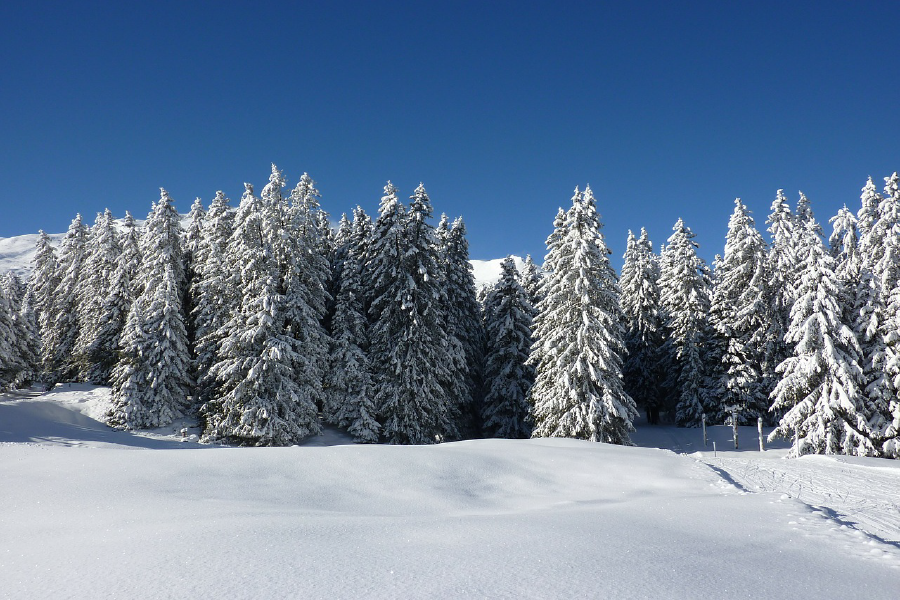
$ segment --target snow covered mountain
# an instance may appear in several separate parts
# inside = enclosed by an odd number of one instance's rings
[[[38,234],[34,233],[4,238],[0,238],[0,275],[12,270],[23,279],[30,273],[32,259],[34,255]],[[502,258],[487,260],[470,260],[473,267],[476,287],[480,287],[486,284],[496,282],[500,275],[500,265]],[[49,234],[54,244],[58,244],[65,234],[58,233],[56,234]],[[524,263],[521,257],[513,256],[517,267],[521,271]],[[186,216],[184,216],[182,225],[186,227]]]

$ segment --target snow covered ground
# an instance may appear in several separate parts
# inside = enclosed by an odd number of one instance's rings
[[[785,445],[759,453],[753,428],[740,429],[741,451],[730,450],[730,428],[710,428],[718,452],[704,446],[698,430],[642,426],[633,438],[641,447],[626,448],[571,440],[481,440],[422,447],[358,446],[334,430],[299,447],[246,449],[211,447],[178,440],[182,424],[141,435],[110,430],[97,421],[109,399],[107,389],[71,385],[44,395],[6,395],[0,403],[0,596],[10,598],[436,598],[459,597],[538,598],[711,598],[716,597],[897,598],[900,587],[900,466],[896,461],[815,457],[784,461]]]

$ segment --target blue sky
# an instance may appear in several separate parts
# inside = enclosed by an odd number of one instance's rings
[[[881,188],[883,177],[900,168],[897,22],[900,4],[852,2],[474,2],[94,3],[11,2],[0,9],[5,25],[0,47],[4,70],[0,109],[0,173],[3,183],[0,236],[64,230],[77,211],[90,220],[107,206],[119,217],[128,209],[142,218],[164,185],[185,213],[196,195],[207,203],[220,188],[237,203],[245,180],[262,187],[274,161],[294,184],[304,170],[318,181],[324,208],[336,217],[358,204],[375,214],[384,182],[390,178],[406,197],[423,180],[438,213],[465,216],[473,258],[496,258],[508,253],[542,255],[557,206],[568,205],[574,186],[592,185],[606,227],[604,231],[619,265],[627,230],[647,227],[657,247],[680,216],[696,232],[706,260],[721,250],[734,197],[743,197],[762,228],[776,189],[784,188],[793,204],[802,188],[822,222],[846,203],[856,211],[860,189],[870,174]]]

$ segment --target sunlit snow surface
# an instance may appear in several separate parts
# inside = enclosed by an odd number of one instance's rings
[[[758,453],[752,428],[741,428],[742,451],[718,453],[703,447],[698,430],[642,426],[634,437],[640,444],[673,448],[682,452],[642,447],[629,448],[569,440],[481,440],[422,447],[360,446],[334,430],[299,447],[250,449],[210,447],[178,440],[183,424],[143,435],[112,431],[97,421],[108,401],[108,390],[83,386],[59,389],[43,396],[4,396],[0,411],[0,596],[11,598],[473,598],[897,598],[900,587],[900,517],[896,511],[885,520],[885,508],[900,497],[900,465],[895,461],[807,458],[783,461],[784,448]],[[730,429],[713,428],[717,449],[730,442]]]

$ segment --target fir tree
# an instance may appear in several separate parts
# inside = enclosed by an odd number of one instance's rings
[[[639,240],[629,231],[620,284],[621,292],[620,301],[626,329],[625,342],[627,353],[623,368],[623,374],[626,390],[639,406],[646,410],[649,424],[658,423],[660,411],[665,407],[662,386],[665,375],[664,366],[662,317],[660,308],[659,275],[659,266],[653,253],[653,247],[646,230],[642,228]]]
[[[51,382],[68,381],[76,378],[78,373],[77,363],[74,357],[75,346],[79,335],[78,308],[78,291],[86,252],[85,248],[89,229],[83,224],[80,214],[70,224],[69,229],[61,244],[58,264],[59,282],[53,292],[51,308],[43,313],[51,319],[44,337],[42,354],[44,366]]]
[[[467,437],[474,437],[480,430],[481,413],[477,393],[481,386],[484,340],[480,309],[477,301],[473,273],[469,255],[465,224],[461,217],[455,220],[447,231],[440,249],[444,270],[444,302],[445,328],[451,340],[451,352],[459,357],[455,371],[451,376],[454,382],[461,382],[456,400],[461,416],[458,426],[461,434]]]
[[[679,218],[662,254],[660,280],[660,301],[663,308],[668,340],[664,348],[673,367],[666,385],[673,392],[675,404],[675,420],[679,426],[700,426],[702,414],[709,409],[702,384],[705,358],[703,348],[708,336],[709,291],[710,283],[708,270],[702,259],[697,256],[696,250],[699,246],[694,240],[694,233]]]
[[[487,339],[484,377],[485,395],[482,411],[483,429],[486,435],[503,438],[525,438],[530,436],[532,430],[528,392],[534,381],[534,369],[526,363],[532,343],[531,331],[533,312],[527,293],[518,281],[519,277],[512,257],[508,257],[501,262],[501,277],[486,303],[485,318]]]
[[[87,245],[84,272],[78,286],[79,333],[75,347],[80,379],[105,386],[109,381],[110,372],[117,359],[116,353],[118,337],[131,301],[131,296],[111,298],[114,293],[121,294],[124,290],[119,289],[113,290],[112,284],[122,253],[112,213],[107,209],[103,215],[98,214]]]
[[[784,415],[769,438],[796,436],[797,442],[791,450],[791,456],[813,453],[840,453],[843,447],[845,434],[844,422],[836,410],[855,414],[860,406],[862,372],[858,364],[860,349],[853,332],[841,321],[841,311],[838,304],[839,288],[832,258],[819,237],[814,221],[806,221],[801,239],[799,286],[791,312],[791,320],[785,339],[793,348],[793,355],[777,367],[782,377],[772,394],[772,411],[784,411]]]
[[[437,256],[434,228],[426,222],[432,213],[431,203],[422,184],[415,190],[406,216],[396,197],[396,189],[388,182],[382,200],[372,248],[372,272],[375,294],[371,307],[370,354],[376,389],[375,401],[384,438],[391,444],[417,444],[432,443],[457,436],[452,404],[448,392],[453,357],[448,354],[449,338],[444,328],[441,297],[442,276]]]
[[[297,261],[305,259],[302,249],[292,245],[305,240],[293,227],[292,211],[280,194],[285,182],[281,173],[273,164],[269,182],[258,199],[248,183],[237,214],[234,231],[228,245],[229,260],[239,271],[242,296],[239,306],[226,324],[218,361],[211,370],[221,384],[217,397],[205,404],[203,410],[206,426],[204,438],[211,441],[218,440],[245,445],[288,445],[319,431],[316,403],[321,392],[321,374],[317,372],[311,380],[304,366],[310,360],[317,361],[316,349],[304,348],[301,327],[307,324],[295,318],[310,311],[305,296],[297,291],[303,287]]]
[[[764,388],[765,332],[769,329],[767,275],[765,268],[766,258],[766,244],[754,225],[754,221],[740,199],[736,199],[734,211],[729,222],[724,255],[717,263],[710,317],[711,327],[724,344],[718,365],[712,372],[711,406],[713,423],[723,423],[730,407],[737,407],[741,424],[754,424],[759,417],[768,418],[768,393]]]
[[[347,427],[357,441],[369,443],[377,442],[379,429],[373,397],[371,370],[366,352],[368,346],[366,332],[367,322],[363,309],[363,296],[360,278],[364,248],[354,244],[354,234],[358,231],[355,227],[345,242],[348,250],[344,257],[334,315],[329,368],[326,375],[326,399],[324,416],[327,421],[342,427]],[[353,223],[361,225],[363,214],[360,210]]]
[[[530,254],[525,257],[522,273],[520,277],[520,284],[526,292],[529,303],[532,307],[536,307],[538,303],[542,298],[541,290],[542,278],[541,269],[534,262]]]
[[[188,371],[190,358],[188,351],[182,303],[184,277],[179,216],[166,190],[161,188],[161,197],[148,216],[141,242],[142,261],[138,275],[141,293],[132,303],[122,336],[121,357],[112,374],[113,402],[106,421],[112,426],[128,429],[159,428],[182,416],[187,406],[191,382]]]
[[[217,191],[203,222],[200,241],[195,251],[193,263],[195,274],[191,287],[191,294],[194,299],[193,318],[195,326],[195,349],[194,372],[197,383],[196,401],[199,407],[214,397],[218,386],[210,370],[218,360],[218,351],[225,333],[224,326],[234,314],[238,305],[239,273],[232,274],[226,253],[233,226],[234,214],[229,211],[229,200],[222,191]]]
[[[38,240],[36,244],[36,252],[32,261],[32,268],[28,287],[30,298],[30,304],[34,312],[38,326],[39,338],[41,342],[41,358],[45,354],[43,340],[49,338],[53,322],[53,295],[59,282],[59,269],[55,250],[48,235],[42,229],[38,235]]]
[[[638,415],[634,403],[624,390],[622,378],[623,330],[616,277],[610,264],[593,196],[588,186],[583,194],[576,189],[572,207],[567,214],[564,228],[557,227],[560,237],[550,236],[546,263],[552,266],[544,285],[545,298],[540,303],[535,321],[533,354],[528,362],[536,367],[536,382],[529,392],[535,424],[532,437],[572,437],[610,443],[629,444],[628,432],[633,430],[632,420]]]

